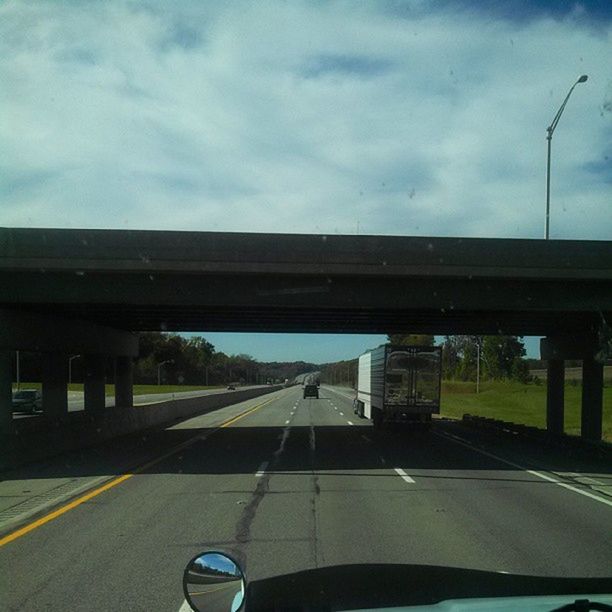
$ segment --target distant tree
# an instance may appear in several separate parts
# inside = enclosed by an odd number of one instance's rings
[[[442,374],[444,379],[452,379],[457,377],[458,373],[458,369],[461,361],[460,348],[457,336],[445,336],[442,346]]]
[[[515,357],[512,363],[511,374],[512,379],[525,384],[532,381],[532,376],[530,375],[529,366],[528,362],[524,359],[520,357]]]
[[[482,357],[484,364],[484,374],[493,379],[512,378],[513,366],[515,359],[524,357],[526,353],[522,339],[516,336],[485,336],[482,343]]]

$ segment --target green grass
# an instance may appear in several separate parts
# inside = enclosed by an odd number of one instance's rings
[[[221,388],[224,386],[218,385],[211,386],[191,385],[133,385],[133,391],[134,395],[139,395],[161,393],[170,393]],[[21,389],[40,389],[42,385],[40,382],[21,382]],[[73,383],[68,386],[69,391],[83,391],[83,384],[79,383]],[[114,395],[114,385],[108,384],[105,387],[106,396],[110,396]],[[13,390],[17,389],[15,383],[13,383]]]
[[[500,381],[485,382],[481,384],[479,394],[475,394],[475,382],[444,381],[442,386],[441,415],[459,418],[466,413],[544,428],[546,423],[546,385],[522,384],[514,382]],[[580,434],[581,384],[565,384],[565,432],[572,434]],[[612,387],[604,385],[603,396],[603,438],[612,442]]]

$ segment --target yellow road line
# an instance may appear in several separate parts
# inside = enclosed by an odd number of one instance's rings
[[[118,485],[127,480],[136,474],[142,472],[172,455],[202,439],[202,435],[198,435],[175,447],[161,456],[147,463],[140,466],[131,472],[122,475],[113,479],[101,486],[81,496],[32,522],[1,538],[0,539],[0,547],[5,545],[19,538],[66,513],[106,491]],[[208,435],[210,435],[221,429],[229,426],[275,400],[279,398],[271,398],[240,414],[227,420],[222,423]]]

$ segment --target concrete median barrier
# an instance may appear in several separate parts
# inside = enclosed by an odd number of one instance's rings
[[[177,399],[128,408],[112,407],[94,411],[82,411],[66,413],[61,420],[48,419],[43,416],[29,419],[21,419],[15,422],[14,433],[11,437],[0,441],[0,470],[4,470],[50,457],[65,452],[94,445],[100,442],[138,431],[161,426],[167,426],[184,419],[206,413],[281,389],[281,386],[265,386],[189,398]]]

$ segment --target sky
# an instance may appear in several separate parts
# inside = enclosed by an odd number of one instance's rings
[[[240,574],[240,572],[233,561],[223,554],[218,553],[208,552],[197,559],[200,563],[200,565],[207,566],[217,570],[235,574]]]
[[[588,73],[588,82],[576,86],[553,138],[551,238],[608,240],[612,238],[612,2],[425,2],[421,0],[368,2],[135,2],[9,1],[0,4],[0,226],[48,227],[538,238],[543,237],[547,127],[577,76]],[[330,361],[327,339],[313,335],[300,341],[305,352]],[[356,349],[355,338],[338,339],[347,354]],[[291,357],[296,342],[286,337],[284,354]],[[217,338],[219,351],[236,338]],[[258,353],[247,345],[237,352]],[[368,349],[368,337],[358,345]]]

